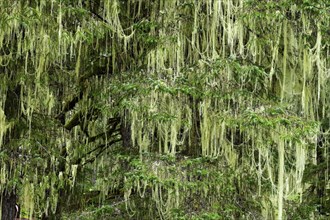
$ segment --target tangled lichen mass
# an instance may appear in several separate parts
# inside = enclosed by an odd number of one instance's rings
[[[17,218],[44,219],[327,219],[330,214],[329,146],[330,66],[330,6],[327,0],[285,0],[281,1],[231,0],[97,0],[75,1],[67,0],[37,1],[1,0],[0,5],[0,217],[4,220]]]

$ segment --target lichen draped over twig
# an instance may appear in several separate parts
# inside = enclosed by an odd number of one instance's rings
[[[324,0],[314,6],[292,1],[264,1],[228,0],[223,1],[169,0],[154,1],[150,0],[50,1],[16,1],[2,0],[0,6],[0,191],[16,191],[20,196],[20,203],[29,216],[55,213],[61,201],[61,195],[85,182],[78,177],[92,167],[97,179],[93,187],[101,192],[101,198],[105,199],[112,191],[123,190],[128,212],[133,216],[137,211],[132,194],[136,193],[141,198],[148,196],[157,212],[148,214],[170,220],[172,211],[183,207],[187,199],[200,195],[208,206],[226,204],[224,188],[233,183],[237,189],[242,197],[250,197],[253,188],[244,179],[247,172],[257,183],[255,198],[260,201],[258,210],[265,219],[284,219],[288,217],[288,203],[302,204],[307,186],[302,182],[306,164],[318,164],[317,158],[321,155],[329,162],[328,146],[319,154],[317,135],[323,129],[320,122],[329,119],[329,31],[329,7]],[[137,158],[130,160],[129,168],[109,160],[115,154],[108,145],[121,146],[122,124],[130,130],[128,151],[136,152]],[[19,107],[11,110],[9,97],[17,97]],[[159,155],[166,155],[176,161],[170,165],[159,159]],[[211,162],[200,163],[196,157],[208,158]],[[253,218],[255,214],[248,212],[241,218]],[[329,181],[327,165],[324,181]],[[235,217],[231,212],[226,216]]]

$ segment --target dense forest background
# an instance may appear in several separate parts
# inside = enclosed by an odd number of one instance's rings
[[[19,205],[21,217],[39,219],[305,219],[328,219],[330,214],[329,150],[330,100],[330,2],[325,0],[27,0],[0,0],[0,211],[2,220],[12,220],[17,215],[15,205]]]

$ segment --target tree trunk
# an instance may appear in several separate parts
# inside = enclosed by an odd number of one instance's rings
[[[319,212],[319,213],[324,214],[326,213],[326,203],[325,199],[326,187],[326,180],[325,173],[324,169],[322,169],[318,172],[317,176],[318,180],[316,186],[317,201],[318,205],[317,208]],[[326,163],[325,152],[328,143],[327,136],[325,135],[328,130],[328,125],[321,124],[321,128],[320,133],[318,137],[317,147],[316,151],[317,161],[317,167],[321,167]]]
[[[19,214],[16,209],[16,203],[17,197],[15,193],[11,192],[9,192],[5,190],[2,194],[1,198],[2,202],[1,209],[2,211],[1,220],[13,220],[17,217],[18,219],[19,215]]]
[[[15,192],[15,189],[5,188],[1,196],[1,220],[12,220],[19,216],[18,210],[16,210],[17,196]],[[5,105],[4,111],[6,116],[6,121],[10,121],[18,119],[20,115],[20,99],[19,101],[20,93],[20,86],[16,86],[13,90],[8,90]],[[5,148],[9,150],[11,159],[17,155],[16,148],[11,146],[11,140],[19,137],[20,133],[20,127],[18,129],[17,124],[12,128],[11,132],[6,134],[4,140],[4,144]],[[15,169],[15,163],[10,163],[12,162],[7,161],[8,165],[8,171]],[[12,178],[9,174],[8,179]]]
[[[130,125],[125,124],[125,122],[122,122],[120,126],[121,131],[120,129],[122,139],[123,147],[127,148],[131,148],[132,146]]]
[[[192,97],[189,97],[192,110],[192,127],[190,133],[190,144],[186,145],[188,146],[187,153],[188,155],[193,157],[197,157],[201,155],[201,139],[200,124],[201,118],[199,110],[199,99],[196,99]]]

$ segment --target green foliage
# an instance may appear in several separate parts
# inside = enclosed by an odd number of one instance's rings
[[[0,4],[0,137],[0,202],[7,191],[16,194],[25,216],[39,218],[70,219],[291,219],[326,218],[329,214],[329,116],[329,64],[330,34],[328,30],[330,18],[329,13],[330,6],[327,0],[310,0],[258,1],[254,0],[202,1],[185,0],[181,1],[101,0],[74,1],[70,0],[13,1],[3,0]]]

